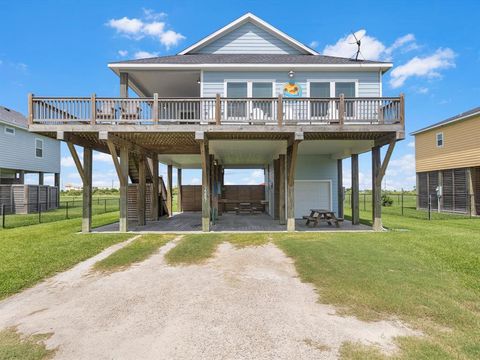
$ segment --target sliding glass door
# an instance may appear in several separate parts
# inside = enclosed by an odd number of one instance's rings
[[[272,112],[273,82],[232,81],[226,83],[227,109],[227,117],[230,119],[247,119],[261,120],[271,118]],[[253,98],[252,100],[248,100],[248,98]]]
[[[228,82],[226,85],[226,91],[227,99],[246,99],[248,96],[248,86],[247,82]],[[246,104],[247,104],[245,100],[233,100],[227,102],[227,118],[245,118],[247,113]]]
[[[348,100],[348,98],[353,98],[356,96],[355,91],[355,82],[336,82],[335,85],[335,97],[339,97],[342,93],[347,99],[345,102],[345,116],[350,117],[354,116],[354,106],[355,102],[352,100]]]

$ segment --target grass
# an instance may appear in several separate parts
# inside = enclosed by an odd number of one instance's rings
[[[0,331],[0,359],[5,360],[42,360],[51,358],[54,354],[55,350],[47,350],[41,341],[49,337],[49,334],[35,335],[24,338],[20,336],[17,332],[12,329]]]
[[[121,249],[115,252],[106,258],[96,263],[94,267],[96,270],[109,272],[124,269],[135,263],[141,262],[149,257],[157,251],[161,247],[176,237],[176,235],[168,234],[161,235],[157,234],[148,234],[140,236],[140,237]]]
[[[373,320],[388,318],[399,318],[423,332],[425,336],[398,338],[398,344],[401,351],[393,357],[403,359],[475,359],[480,358],[480,270],[480,219],[456,219],[427,221],[386,214],[384,218],[385,225],[394,230],[383,233],[358,233],[354,235],[341,233],[275,234],[275,242],[288,256],[292,257],[302,280],[314,284],[319,290],[320,302],[336,305],[343,313],[354,315],[362,319]],[[386,358],[374,348],[353,344],[345,344],[340,352],[346,359]],[[370,219],[370,213],[362,211],[361,218]]]
[[[219,244],[223,242],[228,242],[238,248],[242,248],[248,246],[260,246],[270,242],[270,236],[266,234],[251,233],[237,234],[215,233],[217,234],[197,234],[185,235],[179,243],[165,255],[167,263],[174,265],[185,265],[202,263],[212,257],[217,249]]]
[[[126,240],[131,235],[125,234],[77,234],[81,226],[81,219],[74,219],[0,231],[0,299],[4,298],[33,285],[45,278],[67,269],[79,262],[87,259],[116,243]],[[118,213],[114,212],[95,216],[93,220],[93,226],[100,226],[117,221]]]

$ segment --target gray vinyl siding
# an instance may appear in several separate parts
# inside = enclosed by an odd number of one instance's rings
[[[337,168],[337,160],[333,159],[328,155],[298,155],[297,160],[295,176],[295,180],[331,180],[332,200],[332,208],[335,213],[338,213],[338,193],[337,189],[338,185]]]
[[[194,52],[201,54],[302,54],[299,50],[291,46],[272,34],[262,29],[251,23],[246,23],[216,40]]]
[[[379,71],[296,71],[294,80],[302,87],[302,95],[307,98],[308,94],[307,83],[310,81],[328,81],[328,82],[352,80],[358,82],[358,88],[357,97],[377,97],[381,96],[381,85],[379,81]],[[224,71],[204,71],[202,87],[204,97],[213,97],[218,93],[224,96],[224,84],[225,80],[267,80],[275,82],[275,96],[282,93],[283,85],[290,80],[288,76],[288,71],[234,71],[230,72]]]
[[[60,142],[56,140],[28,132],[26,129],[15,127],[15,135],[10,135],[5,133],[5,127],[12,127],[0,122],[0,168],[30,171],[35,172],[56,173],[60,173]],[[38,159],[35,155],[35,139],[39,139],[43,140],[43,157]]]

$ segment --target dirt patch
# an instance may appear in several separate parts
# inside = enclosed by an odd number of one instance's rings
[[[220,245],[214,258],[201,265],[171,267],[165,263],[163,255],[176,244],[170,241],[158,253],[122,272],[105,275],[89,273],[89,268],[84,266],[72,276],[63,273],[58,277],[64,281],[52,280],[6,300],[0,303],[0,329],[16,325],[21,333],[54,333],[46,342],[47,348],[57,348],[55,359],[157,359],[161,358],[194,359],[335,359],[341,344],[347,341],[377,346],[384,351],[394,351],[393,337],[416,334],[400,323],[393,321],[365,322],[352,317],[338,316],[332,306],[317,304],[318,297],[313,287],[299,281],[291,260],[272,244],[238,249],[226,243]]]

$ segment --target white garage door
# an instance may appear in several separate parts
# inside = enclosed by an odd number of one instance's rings
[[[331,210],[331,181],[295,181],[295,217],[300,218],[305,215],[309,215],[312,208]]]

